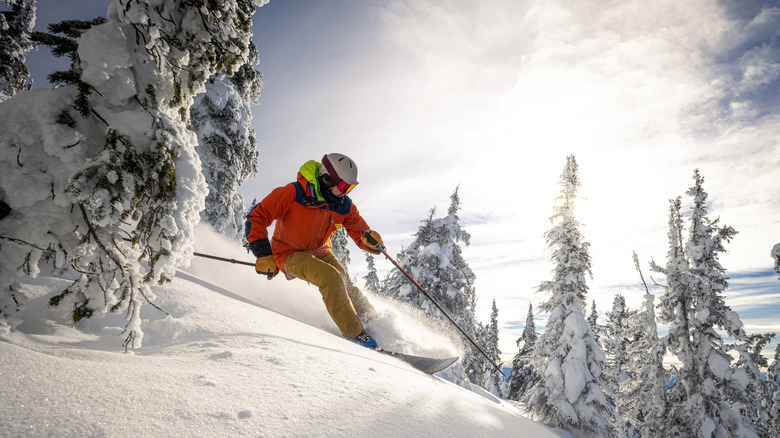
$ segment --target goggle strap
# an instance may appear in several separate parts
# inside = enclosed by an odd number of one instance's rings
[[[341,181],[332,165],[327,157],[327,155],[325,155],[322,159],[322,165],[325,167],[326,171],[333,181],[338,184]]]

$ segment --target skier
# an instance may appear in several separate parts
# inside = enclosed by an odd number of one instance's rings
[[[343,227],[359,247],[374,254],[381,254],[382,240],[378,233],[370,229],[347,194],[358,184],[358,169],[354,162],[343,154],[331,153],[323,156],[321,162],[310,160],[301,166],[295,182],[277,188],[252,208],[247,216],[245,230],[249,248],[257,259],[255,267],[257,274],[266,275],[270,281],[282,270],[288,277],[297,277],[318,287],[328,312],[344,337],[368,348],[378,348],[375,340],[365,332],[363,323],[376,315],[376,311],[366,297],[351,281],[344,268],[332,252],[331,238],[338,227]],[[267,227],[277,221],[272,239],[269,243]]]

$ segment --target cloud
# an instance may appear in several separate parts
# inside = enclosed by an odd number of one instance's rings
[[[780,90],[780,30],[780,8],[757,2],[746,2],[738,8],[723,1],[726,5],[724,10],[723,25],[715,43],[704,49],[709,62],[708,71],[714,91],[712,101],[708,103],[710,117],[722,119],[729,123],[757,120],[768,115],[777,115],[780,108],[780,101],[776,98]]]

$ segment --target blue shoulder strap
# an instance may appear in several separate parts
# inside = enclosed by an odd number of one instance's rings
[[[296,190],[295,202],[308,207],[323,208],[327,208],[327,203],[324,201],[318,200],[316,196],[308,196],[302,186],[300,182],[296,181],[297,182],[292,183]],[[314,187],[313,184],[308,184],[312,187],[309,187],[310,191]]]
[[[342,215],[348,214],[351,209],[352,203],[351,199],[345,195],[342,203],[338,206],[331,205],[324,201],[319,200],[316,196],[307,196],[300,182],[297,181],[293,183],[296,190],[295,202],[305,206],[310,207],[326,209]],[[309,189],[314,190],[314,184],[309,184]]]

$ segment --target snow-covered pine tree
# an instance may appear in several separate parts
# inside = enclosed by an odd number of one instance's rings
[[[769,428],[775,437],[780,436],[780,343],[775,348],[773,360],[767,371],[768,383],[770,390],[773,394],[769,411]]]
[[[19,91],[31,89],[32,80],[26,64],[26,53],[32,50],[36,47],[30,36],[36,21],[36,0],[2,0],[11,9],[0,11],[0,102],[5,101]]]
[[[693,348],[690,341],[690,331],[688,315],[691,299],[685,288],[683,277],[687,274],[688,265],[684,255],[682,232],[683,224],[681,210],[682,200],[678,197],[670,201],[669,211],[668,232],[669,246],[665,268],[651,261],[651,270],[665,275],[666,283],[663,287],[665,291],[659,302],[660,321],[669,325],[669,331],[663,338],[662,343],[669,352],[676,355],[681,364],[674,384],[667,392],[667,402],[664,411],[664,425],[663,430],[673,436],[683,436],[687,430],[697,431],[704,421],[698,410],[688,413],[694,423],[688,427],[682,417],[687,414],[681,411],[699,384],[693,361]]]
[[[342,227],[338,227],[332,238],[332,252],[344,267],[347,268],[351,261],[350,256],[350,252],[347,246],[348,244],[348,236],[345,229]]]
[[[665,349],[658,336],[655,311],[654,296],[646,285],[637,256],[634,252],[634,262],[645,289],[643,308],[630,316],[626,325],[625,336],[632,341],[626,345],[626,354],[625,369],[629,379],[620,386],[619,402],[617,409],[623,431],[629,438],[664,436],[665,379],[666,372],[662,365]]]
[[[729,417],[734,407],[749,412],[761,408],[756,403],[755,391],[750,393],[751,380],[761,378],[756,371],[752,377],[750,367],[735,366],[724,369],[720,368],[732,360],[716,327],[723,329],[730,336],[743,343],[750,342],[737,313],[726,306],[723,295],[728,287],[726,272],[719,260],[720,254],[726,252],[724,243],[729,242],[738,232],[729,226],[718,227],[719,219],[710,220],[707,215],[707,194],[703,187],[704,180],[697,168],[693,177],[695,184],[686,192],[693,200],[689,232],[690,236],[685,248],[686,255],[690,264],[691,286],[696,302],[692,316],[698,364],[708,364],[709,372],[705,367],[703,391],[705,410],[708,406],[707,398],[712,390],[711,384],[720,395],[720,404],[716,403],[713,396],[711,408],[712,417],[721,417],[720,424],[732,436],[746,436],[753,432],[750,422],[739,422]]]
[[[485,363],[481,386],[501,399],[505,392],[505,384],[502,376],[494,369],[493,364],[501,363],[500,356],[501,352],[498,346],[498,310],[495,299],[492,301],[492,309],[490,319],[490,324],[485,327],[483,339],[485,340],[483,348],[490,358],[492,363]]]
[[[567,157],[566,165],[560,179],[561,194],[558,198],[561,203],[555,207],[551,220],[553,227],[545,233],[548,246],[552,253],[551,260],[554,264],[553,279],[542,283],[539,287],[539,292],[549,293],[549,299],[540,306],[541,310],[550,314],[546,328],[535,344],[531,359],[535,371],[540,379],[527,396],[527,404],[534,416],[546,424],[576,433],[609,437],[615,435],[610,421],[611,409],[600,385],[606,356],[595,341],[593,333],[584,316],[584,304],[587,291],[586,276],[591,274],[591,262],[587,243],[579,230],[580,224],[574,213],[574,204],[580,185],[576,158],[572,155]]]
[[[779,276],[778,278],[780,279],[780,242],[773,247],[773,248],[770,254],[773,259],[774,263],[774,268],[775,272],[777,272]]]
[[[769,416],[773,394],[766,380],[762,379],[760,370],[769,368],[769,361],[762,353],[764,346],[771,341],[775,334],[770,333],[766,334],[750,334],[747,341],[735,344],[732,348],[740,354],[734,368],[746,371],[748,379],[746,383],[746,390],[741,399],[736,405],[747,423],[751,424],[760,438],[773,438],[772,428]]]
[[[245,218],[245,200],[238,192],[238,187],[247,179],[256,175],[258,158],[256,134],[251,125],[252,121],[251,105],[258,103],[263,82],[262,75],[253,65],[257,63],[258,52],[254,44],[250,43],[248,60],[230,77],[224,72],[217,72],[205,84],[206,92],[196,96],[190,112],[192,124],[191,129],[198,134],[198,145],[196,149],[203,165],[203,171],[209,191],[205,201],[205,208],[201,213],[201,218],[213,226],[216,231],[230,238],[241,239]]]
[[[536,382],[540,378],[535,373],[529,361],[533,348],[538,336],[536,331],[533,312],[533,306],[529,302],[529,307],[524,330],[521,336],[517,341],[519,352],[513,359],[513,366],[509,377],[508,390],[506,398],[510,400],[520,401],[525,394]]]
[[[0,294],[7,294],[17,275],[36,275],[42,252],[51,251],[56,267],[73,266],[82,276],[50,301],[71,307],[74,321],[110,311],[125,313],[127,321],[123,335],[125,348],[140,348],[142,339],[140,306],[154,299],[149,284],[168,281],[178,267],[192,258],[193,231],[206,197],[206,186],[195,149],[196,135],[187,129],[189,112],[194,96],[203,91],[205,81],[216,71],[232,72],[247,61],[254,5],[248,0],[182,2],[177,0],[113,0],[108,9],[108,21],[78,35],[77,77],[69,85],[51,90],[30,90],[19,94],[0,105],[0,116],[6,125],[0,133],[0,184],[11,211],[0,223],[3,255],[0,265]]]
[[[769,381],[776,382],[780,382],[780,342],[776,346],[772,362],[767,370],[767,377]]]
[[[667,276],[666,290],[661,300],[661,320],[671,326],[663,342],[681,362],[677,381],[667,396],[667,435],[673,436],[710,437],[721,436],[755,436],[754,429],[739,416],[739,408],[751,404],[750,397],[745,394],[750,379],[745,369],[733,367],[722,338],[714,328],[718,326],[740,342],[748,341],[737,313],[725,306],[722,294],[728,286],[725,270],[718,260],[719,254],[725,251],[723,243],[730,240],[737,232],[731,227],[717,228],[718,220],[712,221],[707,216],[706,202],[707,194],[703,189],[703,179],[697,169],[693,178],[696,184],[686,192],[693,200],[688,241],[684,245],[682,239],[683,225],[680,198],[675,199],[670,209],[670,248],[665,269],[653,263],[653,269]]]
[[[382,286],[378,276],[373,256],[370,252],[365,252],[368,272],[363,278],[365,281],[365,286],[364,290],[368,292],[376,294],[380,293]]]
[[[612,400],[613,405],[620,406],[620,388],[623,383],[628,377],[626,370],[626,362],[627,358],[626,353],[628,342],[625,325],[631,314],[626,307],[625,299],[622,295],[616,294],[613,300],[612,310],[607,315],[606,337],[602,342],[607,358],[603,381],[606,386],[605,391]]]
[[[469,380],[477,386],[483,386],[485,378],[483,377],[487,375],[489,365],[484,356],[479,355],[469,359],[469,366],[466,368]],[[476,321],[474,330],[475,336],[473,338],[483,351],[487,351],[487,338],[488,328],[480,321]]]
[[[780,436],[780,389],[779,385],[775,385],[776,389],[773,396],[770,411],[769,413],[770,429],[774,437]]]
[[[592,300],[591,314],[588,316],[587,320],[593,334],[595,342],[601,347],[603,347],[601,340],[602,327],[598,323],[598,318],[599,316],[595,300]]]
[[[460,243],[469,244],[470,236],[462,227],[457,213],[460,209],[460,200],[457,187],[450,198],[451,202],[447,216],[440,218],[434,218],[435,208],[430,209],[429,217],[423,220],[415,236],[415,240],[398,254],[396,260],[399,265],[412,276],[423,289],[447,311],[466,333],[474,340],[479,332],[475,320],[476,295],[475,288],[475,276],[463,257]],[[385,282],[383,293],[392,298],[410,302],[416,307],[422,308],[425,312],[441,318],[445,318],[430,300],[417,290],[399,270],[392,270]],[[468,377],[469,381],[478,385],[480,381],[480,373],[481,354],[471,344],[464,341],[465,355],[460,363],[461,367],[455,366],[448,369],[448,377],[454,381]]]
[[[408,248],[403,248],[396,256],[397,263],[405,270],[424,288],[433,286],[433,276],[425,269],[421,269],[418,264],[422,255],[420,251],[435,241],[436,235],[434,228],[436,210],[434,206],[426,219],[422,220],[418,230],[414,235],[415,239]],[[409,281],[401,272],[391,271],[386,279],[382,293],[389,297],[402,301],[407,301],[424,310],[428,313],[432,313],[431,306],[423,296],[417,292]],[[424,278],[417,278],[423,274]]]

